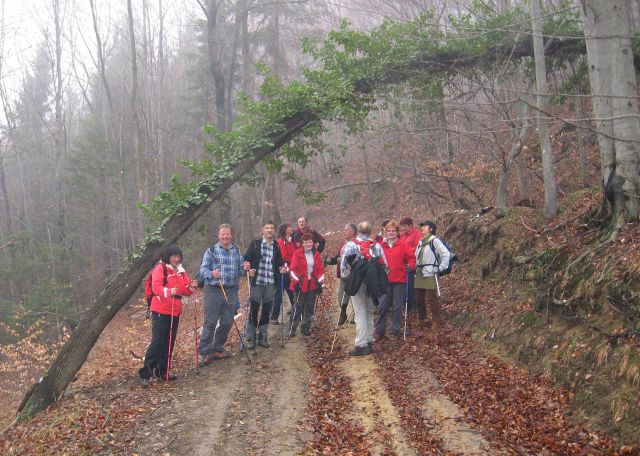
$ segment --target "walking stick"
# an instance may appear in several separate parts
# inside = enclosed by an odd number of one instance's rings
[[[404,318],[404,325],[403,340],[407,341],[406,340],[407,323],[408,315],[408,304],[409,294],[410,274],[408,269],[407,271],[406,280],[405,297]]]
[[[170,377],[171,357],[172,351],[171,347],[172,343],[173,330],[174,308],[175,298],[172,297],[172,304],[170,324],[169,344],[168,349],[168,355],[167,368],[166,379],[168,382]]]
[[[300,292],[298,292],[295,301],[296,301],[293,308],[293,312],[292,317],[289,334],[289,339],[291,338],[291,334],[295,320],[296,316],[297,305],[299,301]]]
[[[248,271],[246,276],[247,280],[247,284],[248,288],[247,289],[248,295],[247,300],[243,308],[243,327],[242,334],[246,339],[247,333],[248,318],[250,318],[250,279]],[[244,348],[244,343],[241,339],[240,347],[241,352]]]
[[[251,360],[249,356],[240,331],[234,318],[232,318],[234,326],[238,334],[240,340],[241,346],[244,346],[244,351],[246,355],[248,362],[248,364],[251,364]],[[220,287],[222,291],[226,303],[230,308],[230,310],[233,314],[233,309],[230,304],[225,290],[223,285],[221,281],[220,283]]]
[[[335,332],[330,351],[330,355],[332,353],[335,343],[336,342],[340,332],[345,325],[341,325],[343,326],[339,326],[337,331]],[[348,320],[349,322],[354,316],[354,309],[352,306],[352,309],[349,315]]]
[[[281,272],[280,279],[280,314],[284,315],[284,277],[282,273]],[[279,332],[280,340],[280,346],[284,348],[285,342],[284,334],[284,330],[283,323],[284,324],[284,320],[282,317],[282,324],[280,326]]]
[[[436,283],[437,296],[440,297],[441,295],[439,284],[438,278],[438,274],[436,272],[434,275]]]
[[[198,335],[197,302],[197,297],[196,299],[194,295],[194,310],[193,308],[194,316],[194,336],[195,348],[196,374],[199,374],[199,362],[198,339]]]

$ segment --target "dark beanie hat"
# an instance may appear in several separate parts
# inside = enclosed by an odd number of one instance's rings
[[[170,245],[170,246],[166,248],[161,257],[161,260],[165,263],[169,263],[169,260],[171,256],[176,255],[180,255],[181,258],[182,256],[182,251],[178,246],[174,245]]]

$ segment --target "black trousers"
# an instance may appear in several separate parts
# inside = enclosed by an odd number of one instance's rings
[[[148,379],[152,377],[165,378],[167,373],[167,368],[169,356],[169,341],[171,333],[171,352],[172,354],[175,343],[180,317],[161,314],[156,312],[152,312],[152,337],[145,356],[144,367],[139,370],[140,377],[144,379]],[[171,321],[173,317],[173,324]],[[173,331],[171,332],[171,325]]]

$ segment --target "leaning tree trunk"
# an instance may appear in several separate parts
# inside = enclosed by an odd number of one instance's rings
[[[619,228],[626,222],[637,220],[640,215],[640,117],[637,99],[637,85],[631,43],[631,26],[629,20],[630,4],[629,0],[581,0],[581,10],[584,24],[591,91],[593,95],[593,108],[598,134],[604,195],[604,205],[612,221],[615,228]]]
[[[118,311],[125,305],[138,288],[145,275],[167,246],[179,239],[187,230],[207,209],[220,196],[264,158],[275,151],[312,122],[315,118],[312,114],[305,112],[296,114],[286,121],[283,130],[270,138],[271,146],[253,149],[246,160],[235,167],[232,175],[215,188],[206,192],[208,197],[204,199],[202,204],[189,206],[184,212],[174,215],[164,226],[160,234],[162,241],[155,243],[147,243],[140,247],[138,253],[107,285],[105,289],[94,302],[93,306],[85,315],[48,370],[26,400],[17,417],[19,421],[29,418],[56,401],[67,387],[83,364],[99,336]]]

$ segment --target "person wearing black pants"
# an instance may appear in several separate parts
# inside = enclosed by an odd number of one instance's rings
[[[151,285],[152,295],[150,305],[152,317],[152,337],[145,356],[144,366],[138,371],[141,378],[147,380],[154,377],[166,380],[173,380],[177,377],[170,373],[170,360],[177,334],[182,307],[182,297],[192,295],[192,289],[198,285],[196,280],[191,281],[181,263],[183,251],[173,244],[167,248],[163,254],[161,259],[154,268],[151,274]]]
[[[167,375],[168,358],[169,350],[169,340],[171,340],[171,354],[175,345],[175,341],[178,329],[180,316],[173,316],[173,324],[171,324],[172,316],[155,312],[152,312],[152,337],[145,356],[144,366],[140,374],[143,379],[147,379],[154,377],[161,379],[166,379]],[[172,380],[176,377],[170,373],[169,379]],[[169,334],[171,329],[171,325],[173,326],[170,339]]]

